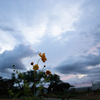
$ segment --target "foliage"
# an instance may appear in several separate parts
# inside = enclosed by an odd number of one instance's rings
[[[75,94],[72,94],[68,95],[68,97],[76,97],[76,95]]]
[[[59,98],[62,98],[62,95],[58,95],[55,97]]]
[[[64,93],[64,91],[66,91],[70,87],[70,84],[69,83],[61,82],[60,78],[59,81],[56,82],[56,80],[54,78],[55,82],[52,83],[52,84],[49,85],[49,87],[48,87],[48,91],[50,93],[51,92],[51,88],[53,88],[53,93],[57,94],[58,92],[61,92]],[[56,75],[57,76],[57,75]],[[59,77],[59,76],[58,77]],[[53,80],[53,79],[52,79]],[[59,82],[59,83],[58,82]],[[61,83],[60,82],[61,82]],[[59,84],[60,83],[60,84]]]
[[[12,74],[12,80],[14,80],[14,82],[19,84],[20,90],[22,86],[23,90],[22,91],[18,91],[18,93],[13,93],[13,89],[9,89],[8,87],[9,90],[8,91],[10,95],[14,96],[14,99],[18,97],[19,95],[23,93],[24,98],[27,100],[28,98],[28,100],[33,98],[37,100],[38,100],[38,96],[35,95],[35,88],[36,84],[39,84],[39,82],[41,86],[38,88],[39,90],[43,89],[43,84],[42,83],[50,82],[49,81],[51,72],[48,70],[47,69],[45,76],[44,73],[43,70],[37,74],[37,70],[39,69],[38,62],[39,64],[40,58],[37,63],[38,64],[33,65],[35,63],[31,62],[31,66],[32,64],[33,66],[33,70],[35,71],[31,71],[31,75],[29,71],[28,74],[28,75],[26,73],[22,73],[19,71],[15,69],[15,65],[13,65],[14,69],[13,71],[18,75],[18,79],[15,78],[15,74]],[[41,54],[40,52],[39,55],[40,56],[42,61],[44,62],[48,59],[45,57],[45,53]],[[33,90],[33,94],[29,87],[30,82],[33,82],[33,86],[34,86]],[[41,81],[41,79],[40,81],[41,75],[41,74],[44,75],[43,77],[42,75],[42,77],[45,79]],[[23,80],[23,84],[20,85],[20,81],[21,83]],[[35,80],[37,76],[37,78],[39,79]],[[28,76],[32,75],[31,77]],[[44,66],[45,68],[45,65]]]

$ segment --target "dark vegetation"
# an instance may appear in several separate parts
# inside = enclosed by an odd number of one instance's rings
[[[60,80],[60,79],[59,75],[55,74],[52,75],[51,73],[51,77],[49,83],[50,81],[50,85],[49,85],[47,94],[44,93],[42,88],[41,93],[39,96],[40,97],[42,96],[46,98],[67,98],[82,99],[93,100],[97,100],[100,96],[100,90],[90,91],[88,88],[87,91],[80,91],[78,92],[74,89],[70,91],[68,91],[69,87],[74,87],[72,86],[68,83],[66,83]],[[15,94],[19,92],[21,92],[18,96],[18,98],[25,96],[26,96],[23,91],[24,91],[24,86],[23,88],[20,84],[22,80],[21,76],[18,74],[16,78],[15,73],[12,73],[11,79],[2,79],[2,77],[0,77],[0,98],[8,99],[12,99],[14,97],[11,95],[9,95],[8,91],[9,89],[13,89],[13,91]],[[24,80],[27,80],[28,84],[30,84],[34,82],[34,77],[33,78],[34,72],[35,71],[29,71],[21,73],[24,75]],[[37,78],[35,80],[37,82],[39,82],[41,79],[42,78],[45,76],[45,72],[43,72],[40,76],[37,72]],[[33,86],[34,88],[33,84],[32,87],[30,87],[31,92],[33,93]],[[14,85],[16,82],[18,85],[16,88]],[[36,90],[37,90],[36,86],[35,89]]]
[[[21,92],[18,96],[19,99],[21,97],[26,95],[23,93],[24,89],[23,85],[22,87],[20,83],[22,82],[22,78],[19,73],[16,78],[15,73],[12,73],[11,78],[12,79],[2,79],[2,77],[0,77],[0,98],[13,98],[13,96],[11,95],[9,95],[8,91],[9,89],[13,89],[13,91],[15,94],[19,92]],[[50,84],[48,88],[48,93],[46,94],[43,93],[43,88],[40,95],[41,96],[45,96],[43,97],[48,96],[49,96],[53,94],[56,95],[62,93],[64,93],[65,88],[66,90],[68,89],[70,89],[68,88],[72,86],[68,83],[64,83],[64,82],[60,80],[60,76],[56,75],[58,74],[54,74],[52,75],[51,73],[51,77],[49,83],[50,81]],[[34,72],[33,70],[25,72],[22,73],[23,75],[24,80],[28,80],[27,81],[29,85],[34,82],[34,76],[33,78]],[[37,75],[35,79],[35,82],[39,82],[41,79],[42,78],[45,76],[45,72],[44,72],[40,75],[37,71],[36,75]],[[33,84],[31,88],[30,86],[31,93],[33,93],[33,86],[34,88]],[[15,83],[19,85],[15,87],[14,85]],[[36,86],[35,89],[36,90],[37,90]],[[50,89],[52,88],[53,90]]]
[[[98,89],[99,90],[91,91],[86,90],[88,91],[77,91],[73,90],[71,91],[67,91],[67,90],[62,93],[63,92],[57,92],[56,94],[51,92],[50,94],[46,94],[42,95],[46,98],[50,98],[48,97],[55,98],[64,98],[62,100],[68,99],[66,100],[75,99],[80,99],[85,100],[83,99],[88,100],[99,100],[100,96],[100,90]]]

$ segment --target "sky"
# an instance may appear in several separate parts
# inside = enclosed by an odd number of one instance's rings
[[[12,65],[14,64],[16,68],[17,69],[22,72],[30,70],[32,70],[32,66],[29,64],[32,62],[37,63],[37,62],[40,58],[38,54],[39,53],[45,53],[47,60],[44,64],[41,60],[39,63],[39,69],[42,70],[43,66],[46,65],[46,70],[50,70],[52,74],[56,74],[60,76],[60,78],[63,82],[67,82],[72,85],[76,86],[91,85],[91,81],[100,80],[100,25],[100,0],[0,0],[0,75],[4,78],[11,78],[11,73],[13,73],[13,69]]]

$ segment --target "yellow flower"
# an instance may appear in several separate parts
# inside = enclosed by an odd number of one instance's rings
[[[51,74],[51,73],[48,69],[46,72],[46,76]]]
[[[38,64],[35,64],[33,67],[33,68],[35,71],[38,70],[39,67]]]
[[[44,62],[48,60],[47,59],[45,56],[45,53],[41,54],[40,52],[39,55],[40,56],[42,61]]]

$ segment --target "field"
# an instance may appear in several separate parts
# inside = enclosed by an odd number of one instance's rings
[[[95,93],[93,92],[89,93],[80,95],[75,95],[77,96],[72,98],[77,99],[81,99],[94,100],[98,100],[96,99],[100,98],[100,92]]]
[[[75,93],[77,92],[73,93],[75,92],[68,94],[69,93],[65,93],[63,97],[66,99],[63,99],[63,100],[67,100],[67,96],[69,96],[69,100],[98,100],[99,97],[100,99],[100,91],[96,92],[83,92]],[[51,94],[53,95],[44,94],[46,95],[43,95],[44,100],[62,100],[62,96],[62,94],[57,95]],[[0,100],[13,100],[9,98],[9,99],[4,97],[2,98],[0,98]],[[19,99],[14,99],[17,100]],[[25,99],[20,99],[23,100]]]

